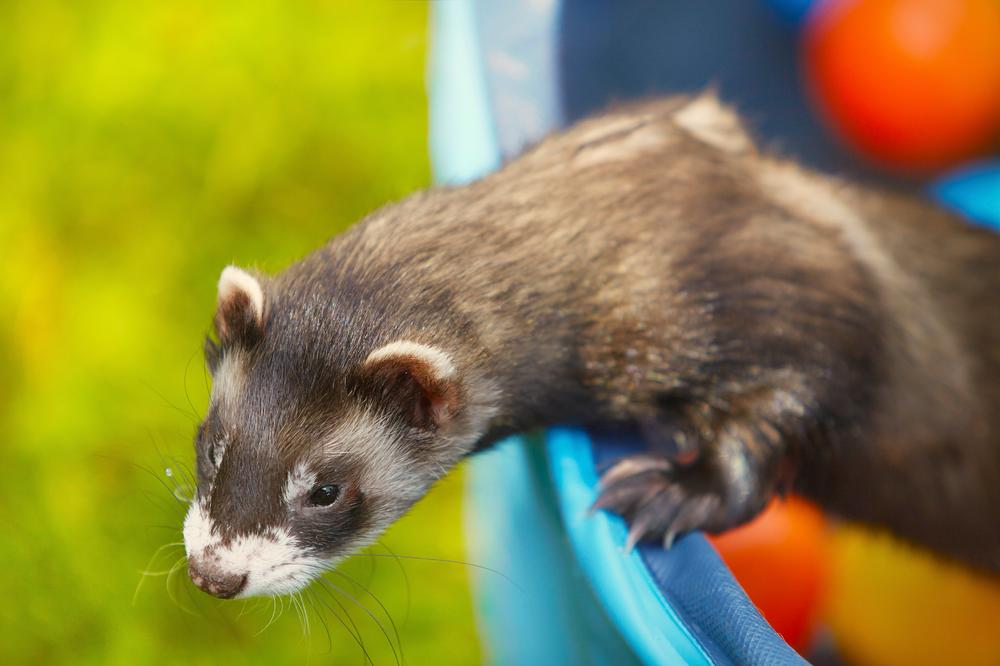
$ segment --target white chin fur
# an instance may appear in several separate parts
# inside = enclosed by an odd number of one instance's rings
[[[283,529],[267,529],[263,533],[241,536],[223,545],[219,539],[203,502],[193,503],[185,519],[183,533],[188,559],[194,558],[228,574],[247,574],[247,584],[236,598],[259,596],[274,596],[292,593],[306,587],[328,564],[326,560],[303,554],[293,538]]]

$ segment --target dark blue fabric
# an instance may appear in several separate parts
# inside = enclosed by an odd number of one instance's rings
[[[715,551],[701,534],[692,534],[677,541],[668,552],[655,545],[640,545],[640,555],[669,603],[712,659],[719,664],[748,664],[775,665],[807,663],[775,633],[746,595]],[[620,457],[641,448],[638,438],[628,431],[590,431],[594,455],[598,468],[604,468]]]
[[[783,153],[815,168],[908,186],[919,184],[875,169],[833,137],[823,125],[804,87],[798,34],[778,19],[764,0],[714,0],[705,3],[688,0],[575,0],[561,4],[558,59],[563,113],[568,123],[596,112],[611,103],[666,93],[699,92],[712,84],[724,100],[737,106],[761,140]]]
[[[807,663],[772,629],[746,595],[709,543],[700,535],[691,535],[678,541],[669,552],[654,546],[641,546],[641,555],[669,601],[712,658],[719,663],[774,665]]]

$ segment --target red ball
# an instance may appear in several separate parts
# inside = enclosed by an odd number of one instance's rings
[[[823,114],[842,137],[864,154],[882,164],[911,172],[928,173],[986,153],[1000,136],[1000,0],[824,0],[810,14],[804,35],[806,81]]]
[[[809,649],[822,613],[830,569],[827,551],[827,528],[824,517],[815,507],[801,500],[791,498],[772,502],[764,512],[750,523],[710,539],[737,580],[768,622],[790,645],[802,654]]]

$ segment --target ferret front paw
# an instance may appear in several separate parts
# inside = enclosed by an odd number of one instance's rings
[[[665,548],[669,548],[677,536],[699,529],[717,529],[728,527],[728,517],[733,514],[732,508],[726,506],[725,493],[720,490],[710,467],[700,462],[685,466],[674,463],[662,456],[645,454],[627,456],[602,475],[600,495],[593,505],[592,510],[608,509],[622,516],[630,526],[625,549],[630,550],[641,540],[660,540]]]

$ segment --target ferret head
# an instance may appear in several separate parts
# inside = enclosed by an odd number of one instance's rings
[[[322,308],[302,299],[294,306],[269,295],[267,281],[230,266],[221,275],[215,324],[218,341],[206,340],[206,357],[213,379],[210,407],[196,437],[198,489],[184,523],[184,538],[192,581],[205,591],[222,598],[283,594],[299,590],[331,564],[370,542],[426,492],[430,485],[471,448],[481,428],[467,410],[466,387],[450,355],[438,347],[411,339],[377,340],[358,335],[351,341],[330,338],[337,324]]]

